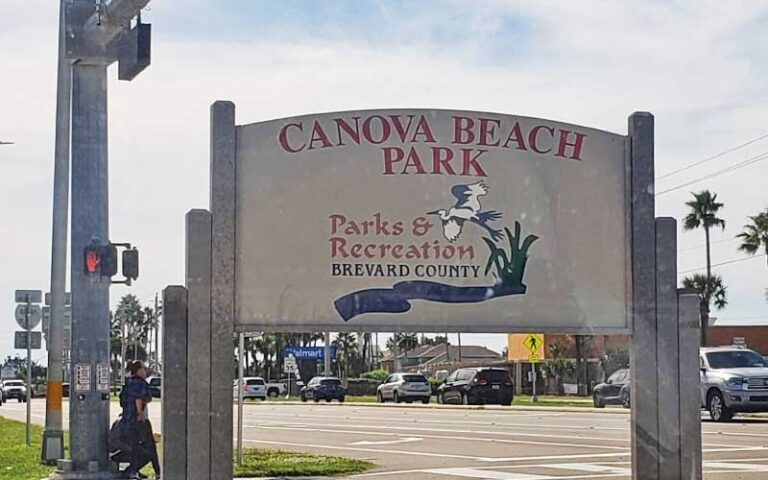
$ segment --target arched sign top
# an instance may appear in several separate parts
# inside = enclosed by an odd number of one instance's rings
[[[443,115],[447,115],[473,119],[478,119],[478,125],[471,126],[478,129],[477,133],[485,135],[485,141],[490,147],[494,143],[493,136],[502,134],[500,130],[502,122],[510,122],[512,126],[516,122],[529,122],[533,124],[555,126],[559,129],[582,132],[587,135],[606,135],[624,138],[624,135],[608,131],[550,119],[533,117],[504,113],[467,110],[459,110],[424,108],[391,108],[383,109],[348,110],[307,114],[265,120],[237,126],[244,131],[262,124],[275,123],[281,124],[313,120],[319,117],[329,117],[335,119],[346,119],[358,117],[362,123],[375,121],[371,117],[384,116],[396,134],[401,132],[396,129],[400,126],[407,127],[400,118],[404,118],[406,123],[409,115],[422,116],[428,119]],[[341,125],[343,129],[348,125]],[[505,139],[500,139],[500,143]]]
[[[629,332],[628,297],[629,293],[627,197],[628,185],[628,136],[536,118],[481,112],[425,109],[387,109],[313,114],[236,126],[234,218],[235,242],[235,320],[237,328],[261,330],[362,330],[496,332],[523,330]]]

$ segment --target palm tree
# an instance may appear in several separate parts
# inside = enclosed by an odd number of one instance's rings
[[[689,289],[696,291],[700,298],[701,322],[701,345],[706,347],[707,339],[706,337],[705,320],[708,324],[708,314],[705,318],[704,312],[709,312],[709,304],[714,298],[714,305],[718,310],[722,310],[727,304],[727,297],[726,288],[723,284],[721,275],[709,276],[701,274],[695,274],[683,279],[683,287]]]
[[[358,343],[355,335],[351,333],[338,333],[336,339],[333,343],[336,347],[340,362],[340,376],[347,378],[351,369],[351,359],[357,354],[358,348]]]
[[[136,359],[140,359],[139,350],[139,345],[143,345],[142,339],[142,335],[145,329],[146,313],[141,306],[137,297],[131,294],[127,294],[122,297],[118,305],[114,315],[115,320],[121,325],[125,325],[127,329],[126,348],[126,358],[122,359],[123,363],[129,358]],[[132,348],[128,352],[128,347],[132,345]]]
[[[753,256],[761,249],[768,257],[768,207],[765,211],[761,212],[757,215],[748,217],[750,222],[743,227],[743,232],[736,236],[743,240],[738,249]]]
[[[689,213],[683,218],[683,226],[684,230],[689,231],[699,228],[703,228],[705,232],[706,248],[706,274],[707,278],[711,277],[710,229],[714,227],[719,227],[724,230],[726,221],[716,216],[722,207],[723,209],[724,204],[717,201],[717,194],[714,194],[707,190],[704,190],[697,193],[692,193],[694,199],[685,203],[690,208]],[[706,346],[708,342],[707,330],[709,322],[709,305],[712,297],[707,297],[705,302],[701,320],[702,327],[701,332],[702,346]],[[708,288],[705,292],[709,292]]]
[[[418,347],[419,343],[418,335],[415,333],[400,333],[395,336],[399,348],[405,352],[405,357],[408,358],[408,352]]]

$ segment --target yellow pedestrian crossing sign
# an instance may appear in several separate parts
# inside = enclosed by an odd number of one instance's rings
[[[523,344],[530,351],[532,355],[536,355],[540,348],[542,347],[543,341],[542,336],[534,334],[530,334],[525,337]]]

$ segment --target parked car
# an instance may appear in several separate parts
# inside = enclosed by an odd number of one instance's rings
[[[271,381],[266,384],[267,397],[271,398],[277,398],[278,396],[285,395],[287,391],[287,378],[285,382],[281,381]]]
[[[396,403],[404,402],[409,403],[415,400],[420,401],[425,404],[429,403],[431,395],[431,388],[428,379],[424,376],[420,374],[400,373],[393,373],[382,384],[377,387],[377,400],[380,404],[390,399]]]
[[[6,401],[12,398],[17,399],[19,403],[26,402],[27,398],[27,389],[23,380],[4,380],[2,383],[2,388],[4,397]]]
[[[754,351],[739,347],[708,347],[700,349],[701,385],[701,404],[710,414],[713,421],[720,422],[730,421],[737,412],[768,412],[768,362]]]
[[[244,377],[242,389],[243,395],[243,399],[255,399],[266,400],[267,396],[266,382],[260,377]],[[236,379],[233,383],[233,398],[238,399],[238,380]]]
[[[593,404],[595,408],[603,408],[607,405],[622,405],[626,408],[630,408],[630,373],[629,369],[619,369],[609,376],[606,381],[595,386],[593,392]]]
[[[514,388],[509,371],[503,368],[486,367],[464,368],[453,372],[437,390],[437,403],[474,404],[491,404],[512,405]]]
[[[162,378],[158,376],[151,376],[147,378],[147,382],[149,383],[150,387],[151,394],[153,398],[161,398],[162,392]]]
[[[336,377],[313,377],[300,391],[300,398],[303,403],[311,399],[318,403],[321,399],[329,402],[334,399],[344,403],[346,392],[340,379]]]

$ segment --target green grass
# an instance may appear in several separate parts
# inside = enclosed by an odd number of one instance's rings
[[[255,449],[245,449],[243,453],[243,466],[234,465],[234,477],[268,476],[336,476],[363,472],[375,466],[368,462],[347,458],[281,451]]]
[[[25,424],[21,422],[10,420],[0,417],[0,480],[39,480],[46,477],[54,468],[40,464],[41,439],[43,428],[32,425],[32,445],[27,447],[25,441]]]
[[[281,451],[257,449],[245,449],[242,466],[234,465],[235,477],[282,476],[335,476],[362,472],[375,466],[371,463],[354,459]],[[53,471],[53,467],[40,464],[40,455],[42,427],[32,426],[32,444],[29,448],[25,444],[25,423],[13,420],[9,420],[0,416],[0,480],[39,480],[45,478]],[[148,475],[154,474],[150,465],[142,471]],[[161,445],[158,443],[158,451],[161,452]]]

